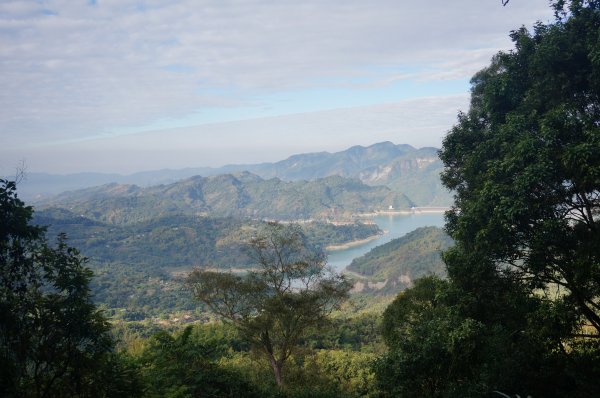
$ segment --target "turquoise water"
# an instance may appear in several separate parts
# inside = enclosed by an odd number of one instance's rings
[[[387,243],[393,239],[401,237],[410,232],[420,227],[429,226],[443,227],[444,223],[444,213],[429,213],[430,214],[382,215],[371,218],[380,227],[378,228],[388,232],[377,239],[358,246],[347,249],[328,252],[328,264],[333,267],[337,272],[341,271],[352,262],[354,258],[361,256],[377,246]]]

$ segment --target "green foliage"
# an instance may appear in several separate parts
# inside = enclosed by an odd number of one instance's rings
[[[455,209],[449,216],[447,229],[458,245],[447,257],[451,277],[467,286],[499,272],[533,289],[561,288],[561,300],[572,307],[574,315],[600,332],[600,229],[598,223],[600,208],[600,67],[598,60],[600,14],[597,1],[571,1],[566,17],[550,25],[537,24],[532,34],[523,28],[510,34],[516,46],[514,52],[497,54],[490,66],[473,77],[470,112],[459,116],[459,122],[445,139],[441,157],[447,167],[442,177],[445,185],[457,191]],[[564,2],[556,2],[560,10]]]
[[[240,374],[219,366],[216,361],[223,353],[223,347],[208,339],[201,339],[206,336],[194,334],[194,328],[190,326],[175,335],[162,331],[153,335],[140,360],[142,368],[142,373],[148,388],[145,396],[152,397],[201,397],[205,396],[218,397],[249,397],[258,396],[253,390],[252,386],[242,378]]]
[[[112,318],[136,321],[151,317],[158,317],[163,314],[186,311],[191,312],[198,307],[185,288],[182,278],[174,276],[166,271],[138,264],[108,263],[110,264],[92,264],[95,271],[95,276],[90,285],[94,295],[95,302],[110,309]]]
[[[94,396],[116,398],[120,398],[143,397],[147,387],[140,373],[140,367],[136,360],[125,353],[111,353],[102,361],[102,366],[97,369],[94,376],[97,380],[94,386],[95,390],[83,394],[83,396]]]
[[[378,316],[374,314],[365,314],[355,317],[334,319],[333,326],[327,330],[332,347],[315,349],[311,337],[322,335],[318,330],[300,342],[293,355],[288,360],[284,369],[285,386],[280,389],[272,376],[273,370],[260,353],[255,351],[231,323],[214,322],[206,324],[195,324],[184,329],[158,330],[152,327],[120,322],[116,326],[116,332],[126,351],[119,354],[121,364],[136,372],[131,376],[141,381],[139,390],[145,392],[145,396],[241,396],[251,396],[289,398],[296,397],[353,397],[376,396],[374,374],[371,365],[378,354],[371,346],[378,346],[379,334],[375,332]]]
[[[230,218],[215,218],[184,216],[160,217],[144,222],[127,225],[110,225],[79,216],[65,209],[53,208],[37,212],[33,222],[48,226],[48,236],[53,237],[64,231],[69,235],[71,243],[90,256],[89,266],[94,270],[95,276],[90,285],[95,302],[117,311],[112,315],[122,319],[137,320],[176,311],[193,311],[197,305],[184,287],[180,276],[190,271],[194,265],[202,264],[217,268],[245,268],[252,264],[244,244],[260,226],[260,222],[237,220]],[[381,233],[377,225],[359,223],[340,225],[316,222],[302,224],[302,228],[311,246],[320,247],[361,239]]]
[[[291,356],[285,368],[285,377],[286,383],[283,388],[279,388],[270,375],[271,371],[266,363],[260,360],[250,353],[235,353],[220,360],[220,365],[234,370],[241,373],[245,379],[250,380],[262,397],[279,397],[283,398],[308,397],[332,397],[345,398],[378,396],[374,380],[374,373],[371,366],[376,357],[374,353],[365,353],[348,350],[317,350],[315,351],[299,352]]]
[[[382,233],[381,229],[375,224],[369,224],[358,222],[350,224],[345,224],[339,225],[328,223],[318,222],[302,224],[302,230],[306,237],[313,245],[323,247],[334,245],[338,245],[368,238],[378,235]]]
[[[60,208],[52,208],[37,212],[34,221],[38,224],[48,226],[48,235],[53,236],[65,231],[70,237],[70,241],[88,254],[93,261],[103,263],[143,264],[145,269],[154,268],[190,267],[194,265],[209,265],[221,268],[238,267],[247,267],[252,261],[245,249],[245,241],[262,222],[229,218],[198,217],[181,215],[155,217],[143,222],[126,225],[110,225],[81,216]],[[301,226],[311,245],[322,247],[345,243],[379,234],[381,230],[374,224],[355,223],[343,225],[338,225],[322,222],[310,222]]]
[[[532,34],[523,28],[511,33],[516,50],[496,55],[489,67],[474,76],[470,112],[459,115],[459,121],[446,138],[440,155],[446,167],[442,177],[446,186],[456,191],[454,209],[447,214],[447,230],[456,243],[444,255],[449,277],[448,281],[429,278],[416,282],[414,288],[400,294],[384,314],[383,331],[390,352],[377,364],[376,373],[382,391],[389,396],[458,397],[497,396],[571,397],[594,396],[599,375],[598,334],[600,330],[600,235],[598,225],[600,210],[600,128],[600,84],[596,51],[599,46],[600,2],[596,1],[553,2],[559,19],[552,25],[537,24]]]
[[[332,317],[328,325],[310,331],[301,340],[301,344],[314,349],[327,350],[345,350],[365,352],[379,352],[383,351],[380,333],[380,313],[370,312],[359,314],[353,312],[349,315]]]
[[[405,397],[481,396],[483,391],[470,373],[472,369],[469,365],[481,343],[483,324],[472,319],[464,319],[449,306],[444,303],[443,296],[448,288],[448,283],[435,277],[427,277],[416,281],[414,287],[399,294],[392,304],[384,312],[382,333],[390,351],[378,362],[376,368],[379,385],[385,396],[396,397]]]
[[[370,353],[360,352],[345,350],[320,350],[305,360],[304,369],[310,369],[317,374],[308,373],[307,382],[314,379],[315,376],[319,375],[324,378],[328,384],[335,386],[340,390],[339,395],[351,397],[373,397],[377,396],[377,391],[375,385],[375,375],[372,369],[372,365],[377,355]]]
[[[185,215],[194,217],[201,216],[259,219],[268,218],[282,220],[346,218],[353,214],[385,209],[391,204],[396,208],[409,208],[414,205],[405,195],[383,186],[367,186],[359,180],[333,176],[311,181],[286,182],[275,178],[266,181],[248,172],[234,175],[220,175],[212,177],[194,177],[171,184],[144,188],[127,185],[111,184],[62,194],[41,203],[46,207],[57,207],[70,210],[92,220],[115,225],[137,224],[157,218]]]
[[[196,270],[189,275],[188,283],[196,298],[210,307],[212,311],[221,317],[233,323],[240,332],[271,364],[277,384],[283,385],[282,369],[285,362],[292,354],[301,336],[305,334],[308,328],[319,326],[326,320],[327,315],[345,299],[351,286],[343,277],[325,272],[325,254],[315,251],[308,243],[300,228],[294,224],[286,226],[276,223],[266,224],[250,244],[258,271],[251,270],[244,276],[208,271]]]
[[[177,215],[150,218],[146,221],[129,225],[111,225],[80,216],[68,211],[55,208],[40,211],[35,218],[36,222],[42,225],[49,225],[49,234],[53,235],[60,231],[68,232],[72,242],[87,253],[94,261],[103,263],[144,264],[146,268],[191,266],[195,264],[214,264],[218,266],[244,266],[250,261],[241,248],[241,241],[230,238],[239,234],[239,230],[246,226],[252,227],[253,223],[245,223],[229,218],[212,218]]]
[[[0,179],[0,367],[2,371],[0,378],[0,394],[9,397],[27,397],[102,396],[111,391],[118,397],[118,391],[131,391],[133,381],[110,376],[110,380],[102,378],[109,371],[116,377],[119,360],[111,354],[113,343],[109,333],[109,325],[103,314],[92,303],[88,286],[93,273],[85,266],[85,260],[75,248],[67,246],[65,235],[59,235],[56,247],[52,247],[46,242],[43,228],[29,225],[32,215],[32,209],[19,200],[16,194],[16,184]]]
[[[446,272],[441,256],[442,251],[448,249],[452,244],[452,239],[439,228],[433,227],[423,227],[415,230],[402,237],[389,242],[373,249],[366,254],[353,260],[348,269],[377,280],[384,280],[386,283],[385,288],[375,291],[380,294],[388,294],[397,292],[411,285],[414,280],[429,274],[445,276]]]
[[[447,230],[456,244],[444,253],[449,281],[427,278],[416,283],[414,288],[400,294],[384,315],[384,337],[390,350],[376,368],[379,385],[387,396],[459,397],[496,395],[509,396],[578,397],[595,395],[599,373],[598,349],[600,282],[600,237],[598,223],[600,212],[600,132],[600,83],[596,55],[600,26],[600,1],[570,1],[568,12],[561,14],[566,2],[554,2],[559,19],[552,25],[537,24],[532,35],[523,28],[511,33],[516,50],[496,55],[490,66],[473,77],[471,104],[469,113],[459,115],[459,121],[446,138],[440,155],[446,167],[442,178],[446,186],[456,191],[454,209],[447,214]]]
[[[483,307],[471,292],[466,292],[452,283],[433,276],[417,280],[414,287],[401,293],[384,313],[383,336],[390,351],[377,363],[376,372],[380,388],[386,396],[449,397],[480,397],[498,390],[510,395],[556,397],[569,396],[576,381],[565,367],[564,348],[560,344],[559,337],[569,330],[563,320],[552,318],[558,313],[538,297],[532,296],[518,286],[510,283],[486,285],[495,299]],[[485,314],[476,312],[485,306]],[[579,393],[585,392],[588,387],[582,387]]]

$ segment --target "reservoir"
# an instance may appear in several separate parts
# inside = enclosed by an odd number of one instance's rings
[[[333,267],[337,272],[341,271],[352,262],[353,259],[362,256],[375,247],[386,243],[394,239],[401,237],[410,232],[420,227],[431,226],[443,227],[444,223],[444,213],[409,214],[381,215],[373,217],[372,220],[386,233],[378,238],[358,246],[351,247],[346,249],[331,251],[328,252],[328,265]]]

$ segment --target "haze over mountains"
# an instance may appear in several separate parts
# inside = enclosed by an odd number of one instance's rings
[[[385,142],[366,147],[356,146],[337,153],[324,152],[295,155],[279,162],[250,165],[232,165],[216,168],[151,171],[126,176],[88,173],[62,176],[31,173],[19,187],[21,196],[40,195],[34,203],[36,224],[47,225],[51,239],[61,232],[66,232],[74,245],[91,258],[91,264],[98,276],[94,289],[98,301],[112,308],[135,308],[142,316],[194,306],[173,291],[181,272],[189,272],[195,264],[221,269],[243,268],[251,265],[244,251],[245,236],[266,220],[314,221],[301,224],[304,232],[315,247],[346,244],[378,236],[382,231],[376,224],[364,223],[364,218],[355,216],[380,211],[409,209],[414,206],[445,206],[451,203],[450,194],[442,188],[439,177],[442,167],[435,148],[417,148]],[[360,273],[361,292],[365,294],[392,294],[408,286],[416,276],[440,266],[439,251],[441,237],[430,231],[410,239],[388,246],[354,264],[353,272]],[[425,264],[417,258],[402,253],[417,253],[427,260]],[[416,243],[412,241],[438,242],[434,244]]]
[[[382,142],[367,147],[355,146],[344,151],[333,153],[323,152],[294,155],[280,162],[245,165],[229,165],[218,168],[190,168],[178,170],[165,170],[149,171],[126,175],[94,173],[82,173],[66,175],[55,175],[40,173],[27,173],[27,179],[20,184],[20,195],[27,200],[40,200],[65,191],[92,187],[108,183],[125,184],[134,184],[140,187],[118,188],[133,191],[159,184],[168,184],[195,176],[207,177],[233,173],[237,175],[224,179],[239,178],[241,172],[250,172],[256,176],[252,177],[246,174],[243,183],[249,183],[248,179],[277,179],[282,181],[273,184],[280,184],[284,181],[310,181],[333,176],[339,176],[350,179],[357,179],[370,186],[384,186],[405,198],[389,205],[404,207],[412,205],[421,206],[448,206],[451,202],[451,195],[441,185],[439,174],[443,166],[437,155],[437,149],[429,147],[416,149],[409,145],[396,145],[390,142]],[[110,186],[107,190],[114,191],[116,186]]]
[[[171,184],[142,188],[135,185],[111,184],[64,193],[43,202],[40,208],[49,207],[64,208],[93,220],[115,224],[125,224],[149,220],[153,218],[181,214],[199,216],[289,220],[308,219],[347,218],[355,214],[366,213],[389,208],[409,208],[414,205],[405,195],[384,186],[367,186],[357,179],[332,176],[311,181],[300,181],[286,182],[276,178],[267,180],[248,172],[225,174],[208,177],[195,176]]]

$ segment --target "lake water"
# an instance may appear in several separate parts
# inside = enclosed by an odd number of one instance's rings
[[[401,237],[410,232],[420,227],[429,226],[443,227],[444,223],[444,213],[426,213],[424,214],[381,215],[371,218],[379,227],[379,228],[387,232],[376,239],[359,246],[355,246],[347,249],[328,252],[328,265],[332,266],[337,272],[341,271],[352,262],[353,259],[363,255],[375,247],[386,243],[394,239]]]

